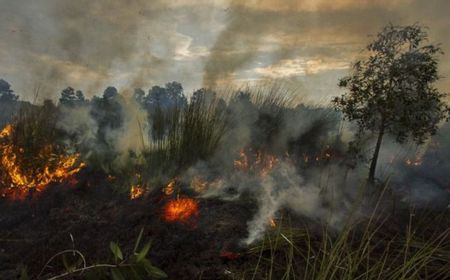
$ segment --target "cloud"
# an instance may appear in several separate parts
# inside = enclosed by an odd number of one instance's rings
[[[325,61],[321,59],[308,59],[298,58],[296,59],[283,60],[276,64],[271,65],[264,67],[259,67],[254,69],[255,73],[274,79],[290,77],[291,76],[302,76],[310,74],[316,74],[320,72],[334,70],[344,70],[349,68],[349,63],[345,61]]]

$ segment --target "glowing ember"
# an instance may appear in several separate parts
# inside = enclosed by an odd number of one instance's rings
[[[233,260],[239,258],[240,255],[237,253],[232,252],[227,250],[223,250],[220,254],[221,257],[229,260]]]
[[[54,155],[52,146],[45,146],[39,154],[39,159],[45,160],[44,166],[33,168],[24,169],[20,166],[17,154],[14,150],[11,137],[14,129],[11,125],[7,125],[0,133],[0,150],[1,154],[0,163],[3,171],[2,182],[2,187],[7,187],[0,191],[0,193],[3,197],[7,197],[13,200],[23,199],[28,195],[31,190],[40,192],[53,182],[61,182],[70,178],[81,170],[86,165],[79,161],[80,155],[76,154],[67,156],[63,155]],[[19,149],[19,153],[23,152]]]
[[[130,199],[136,199],[140,197],[144,194],[144,188],[138,185],[132,185],[130,189]]]
[[[165,206],[163,210],[163,219],[168,222],[175,222],[177,221],[187,223],[191,217],[198,216],[199,212],[198,204],[195,199],[187,198],[178,198],[178,199],[168,202]]]
[[[172,179],[162,190],[164,194],[168,196],[173,194],[175,190],[176,184],[176,179]]]

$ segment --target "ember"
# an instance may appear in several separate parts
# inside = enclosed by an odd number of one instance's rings
[[[237,253],[232,252],[227,250],[223,250],[220,254],[221,257],[225,259],[231,260],[235,260],[235,259],[239,258],[240,255]]]
[[[168,222],[175,222],[177,221],[185,223],[189,221],[191,217],[198,216],[199,214],[198,203],[194,199],[188,198],[178,198],[178,199],[168,202],[165,206],[163,210],[163,219]]]

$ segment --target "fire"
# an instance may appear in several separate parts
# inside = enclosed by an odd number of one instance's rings
[[[270,218],[269,221],[270,226],[273,228],[275,228],[277,225],[274,218]]]
[[[3,197],[8,197],[13,200],[22,199],[26,197],[31,190],[38,192],[42,192],[51,182],[62,182],[67,179],[69,179],[83,168],[85,164],[79,160],[80,154],[75,154],[67,156],[63,155],[54,155],[52,146],[45,146],[39,154],[39,158],[45,159],[46,163],[43,167],[39,167],[25,170],[20,166],[17,154],[14,150],[11,138],[13,131],[13,126],[7,125],[0,133],[0,148],[1,156],[0,161],[3,171],[2,185],[7,188],[0,192]],[[19,150],[19,153],[23,151]]]
[[[235,160],[234,161],[234,167],[236,170],[243,171],[247,171],[249,167],[249,163],[247,154],[246,154],[244,149],[241,149],[239,153],[239,159]]]
[[[176,179],[173,179],[169,181],[169,182],[162,190],[165,195],[169,196],[173,194],[175,190],[176,184]]]
[[[255,163],[258,169],[259,169],[259,173],[262,177],[266,177],[278,162],[278,159],[274,156],[269,154],[265,154],[261,152],[258,152],[257,155]]]
[[[220,257],[230,260],[234,260],[240,257],[241,256],[237,253],[231,252],[233,251],[226,250],[222,250],[220,254]]]
[[[411,166],[420,166],[422,163],[423,162],[421,158],[417,158],[413,160],[409,159],[408,158],[405,162],[406,165]]]
[[[199,210],[197,201],[193,199],[189,198],[178,198],[178,199],[170,201],[164,206],[163,213],[163,219],[168,222],[175,222],[177,221],[185,223],[189,221],[191,217],[199,216]]]
[[[130,199],[136,199],[140,197],[144,194],[144,188],[138,185],[132,185],[130,189]]]
[[[252,171],[259,174],[262,177],[266,177],[279,161],[274,155],[269,154],[262,151],[257,151],[254,156],[250,157],[254,160],[250,161],[249,156],[246,154],[244,149],[240,149],[239,158],[240,159],[234,160],[234,166],[235,170],[247,172]]]

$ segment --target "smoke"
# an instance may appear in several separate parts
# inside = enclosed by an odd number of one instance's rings
[[[72,143],[71,144],[77,145],[81,145],[94,148],[95,143],[97,142],[97,138],[98,124],[92,117],[91,112],[91,107],[89,106],[78,107],[74,108],[61,106],[60,108],[61,112],[61,117],[57,123],[57,127],[65,131],[70,135],[77,135],[71,139]]]
[[[303,155],[308,154],[313,160],[323,150],[327,143],[331,145],[338,136],[337,116],[328,109],[299,106],[285,107],[287,104],[280,101],[281,107],[275,101],[280,96],[272,91],[253,100],[252,96],[242,92],[230,100],[227,110],[233,118],[231,127],[225,136],[221,146],[213,158],[207,162],[201,162],[191,167],[183,176],[183,181],[187,186],[197,175],[209,182],[209,189],[199,195],[204,198],[219,198],[224,200],[249,199],[256,202],[256,211],[254,216],[248,223],[248,235],[241,241],[248,245],[260,239],[270,225],[270,221],[284,211],[288,211],[304,218],[325,223],[337,230],[342,227],[356,189],[348,190],[350,195],[344,193],[344,185],[349,182],[354,183],[357,179],[348,177],[345,183],[343,176],[347,167],[321,163],[316,166],[312,165],[306,169],[302,168],[302,162],[298,162],[299,156],[303,161]],[[238,159],[241,152],[245,152],[244,170],[237,169],[232,163]],[[285,156],[286,151],[291,152],[290,157]],[[265,162],[266,155],[272,163]],[[343,148],[336,144],[334,148]]]
[[[276,217],[277,213],[281,210],[290,210],[298,215],[321,222],[324,222],[337,229],[342,227],[347,208],[343,207],[344,203],[343,199],[335,193],[334,201],[330,201],[329,194],[324,191],[324,189],[316,185],[311,182],[307,182],[298,174],[298,170],[290,164],[282,163],[267,177],[262,180],[261,185],[255,188],[259,208],[257,213],[253,219],[248,223],[248,237],[242,241],[248,245],[261,238],[269,226],[269,222]],[[335,185],[325,187],[332,189],[338,187]],[[337,200],[341,204],[335,205]]]
[[[114,154],[113,162],[108,162],[118,168],[124,167],[128,162],[130,153],[138,157],[150,144],[149,136],[151,127],[146,112],[131,94],[126,93],[123,95],[116,95],[113,99],[107,102],[117,102],[120,108],[120,114],[121,118],[119,126],[105,127],[99,125],[105,121],[96,119],[95,115],[104,115],[93,103],[87,105],[72,107],[60,106],[61,116],[57,123],[58,127],[70,135],[70,140],[69,147],[77,147],[86,153],[88,157],[94,153],[98,156],[107,158]],[[103,144],[102,139],[107,142]],[[119,123],[119,120],[112,121]]]
[[[141,108],[140,104],[129,94],[125,94],[125,96],[121,101],[121,108],[124,113],[123,116],[123,124],[119,129],[110,130],[107,137],[113,145],[114,149],[120,156],[116,159],[116,163],[119,167],[125,165],[129,152],[133,152],[136,156],[140,156],[145,149],[149,146],[151,140],[149,138],[151,125],[149,123],[146,111]]]

